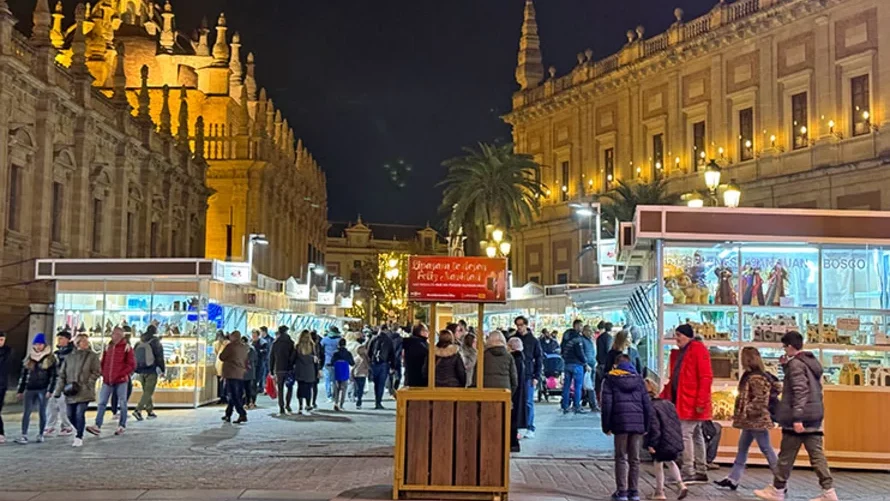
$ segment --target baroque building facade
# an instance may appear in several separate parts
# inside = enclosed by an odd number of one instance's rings
[[[742,189],[742,206],[885,210],[890,208],[890,48],[890,38],[878,34],[890,30],[890,3],[881,0],[722,0],[704,16],[686,21],[680,8],[674,11],[675,21],[666,32],[648,38],[642,25],[627,32],[627,41],[617,53],[596,61],[592,49],[578,54],[576,67],[561,77],[552,66],[545,72],[533,0],[526,1],[516,76],[521,89],[513,95],[513,110],[503,118],[512,126],[516,151],[532,155],[542,167],[542,180],[548,188],[541,217],[515,237],[514,271],[521,281],[530,280],[545,284],[569,281],[592,283],[593,277],[580,268],[578,256],[587,223],[573,219],[569,204],[614,189],[618,181],[646,182],[662,177],[673,194],[705,190],[703,171],[712,158],[721,166],[723,183],[733,179]]]
[[[91,258],[203,256],[207,198],[211,192],[205,185],[206,162],[201,154],[192,154],[186,142],[144,113],[134,113],[127,101],[122,65],[111,67],[110,84],[104,91],[95,85],[82,32],[73,37],[67,67],[57,62],[59,54],[51,36],[52,18],[46,0],[39,1],[33,14],[34,28],[30,38],[16,30],[16,20],[5,1],[0,0],[0,178],[3,201],[0,206],[0,329],[12,332],[10,343],[21,349],[28,329],[29,304],[53,302],[51,286],[34,281],[35,258]]]
[[[237,261],[246,259],[247,240],[251,234],[264,234],[270,245],[257,248],[253,263],[258,272],[279,279],[299,275],[309,262],[323,262],[327,211],[325,174],[256,78],[256,59],[252,52],[243,53],[241,35],[230,30],[224,14],[220,14],[212,28],[205,22],[191,35],[176,28],[176,15],[170,0],[161,5],[145,0],[98,0],[83,16],[88,65],[97,87],[110,94],[114,84],[114,68],[122,62],[127,99],[138,115],[140,108],[164,129],[189,142],[193,151],[200,151],[207,164],[206,185],[212,192],[207,203],[205,257]],[[58,61],[65,65],[70,59],[74,23],[65,28],[64,16],[57,5],[49,35],[59,52]],[[203,129],[199,134],[190,116],[200,116]],[[147,103],[140,103],[139,95],[148,94]]]

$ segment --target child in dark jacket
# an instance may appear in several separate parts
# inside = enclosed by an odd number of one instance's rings
[[[616,492],[612,496],[612,501],[640,501],[638,488],[640,456],[644,435],[648,432],[652,410],[650,400],[643,381],[627,355],[621,354],[616,361],[616,367],[608,373],[603,386],[602,399],[602,427],[605,434],[614,434]]]
[[[350,377],[351,367],[355,365],[354,357],[346,347],[347,342],[345,338],[340,338],[337,349],[331,357],[331,365],[333,366],[334,378],[333,396],[334,398],[334,411],[341,411],[345,402],[346,393]]]
[[[668,400],[657,398],[659,391],[657,384],[646,378],[645,383],[647,391],[650,397],[653,411],[650,420],[649,430],[645,438],[645,444],[654,461],[655,477],[655,491],[649,499],[656,500],[665,500],[664,487],[664,469],[665,463],[678,485],[678,499],[682,500],[687,496],[688,490],[682,479],[680,471],[676,461],[684,449],[680,422],[673,403]]]

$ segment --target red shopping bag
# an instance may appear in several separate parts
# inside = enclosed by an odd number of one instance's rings
[[[265,383],[265,391],[268,396],[274,400],[276,400],[278,396],[277,393],[277,386],[274,378],[271,374],[267,376]]]

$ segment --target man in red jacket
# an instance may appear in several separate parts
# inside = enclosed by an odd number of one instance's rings
[[[104,350],[101,361],[102,385],[100,393],[95,426],[87,426],[87,431],[94,435],[99,435],[103,423],[106,407],[112,394],[116,394],[121,410],[119,414],[120,418],[118,427],[114,434],[121,435],[125,432],[127,417],[127,389],[129,380],[136,367],[136,362],[133,350],[124,338],[123,330],[119,327],[115,327],[112,333],[110,342]]]
[[[709,351],[703,343],[694,339],[694,330],[689,324],[682,324],[675,329],[675,339],[679,349],[671,351],[668,376],[669,380],[662,393],[661,398],[671,400],[675,405],[681,424],[684,446],[682,457],[682,465],[683,481],[687,483],[708,483],[705,440],[702,430],[702,424],[711,419],[712,410],[711,391],[713,376]]]

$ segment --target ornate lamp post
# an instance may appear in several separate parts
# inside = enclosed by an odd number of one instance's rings
[[[486,229],[489,236],[489,239],[482,242],[482,246],[485,250],[486,256],[490,258],[503,257],[505,258],[509,256],[512,246],[510,242],[506,237],[505,231],[492,225],[488,225]]]

